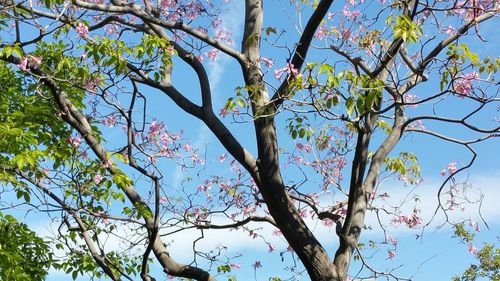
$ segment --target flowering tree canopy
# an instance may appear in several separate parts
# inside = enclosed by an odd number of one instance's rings
[[[363,252],[378,249],[371,257],[391,260],[397,257],[398,240],[390,231],[395,227],[415,229],[421,233],[434,222],[452,227],[473,254],[479,253],[473,244],[473,232],[480,232],[480,223],[464,216],[456,219],[453,213],[474,203],[467,196],[468,184],[460,180],[459,173],[470,168],[477,156],[474,145],[499,136],[497,111],[499,85],[495,77],[500,61],[468,46],[473,42],[486,42],[492,34],[481,30],[497,20],[500,2],[489,0],[441,1],[386,0],[310,1],[283,1],[150,0],[52,0],[32,1],[0,0],[0,177],[3,187],[2,206],[36,213],[56,227],[50,236],[54,247],[53,266],[75,277],[85,274],[117,280],[180,278],[215,281],[240,268],[239,255],[223,237],[207,246],[198,246],[209,233],[225,230],[259,241],[266,252],[278,252],[292,274],[306,273],[311,280],[346,280],[357,273],[348,270],[352,260],[360,260],[363,274],[397,279],[406,277],[373,267]],[[424,217],[417,201],[402,196],[396,205],[387,200],[402,193],[394,193],[382,183],[394,180],[400,187],[416,187],[423,181],[417,156],[407,142],[410,137],[429,144],[440,141],[463,148],[470,156],[469,161],[446,160],[440,183],[433,187],[436,202],[430,216]],[[191,252],[190,260],[179,259],[175,246],[184,236],[195,235],[181,252]],[[384,232],[384,238],[361,244],[362,232],[375,228]],[[331,230],[328,240],[336,246],[330,250],[318,236],[318,228]],[[260,257],[251,257],[255,274],[262,265]],[[270,241],[273,236],[287,243],[283,250]],[[204,126],[197,137],[196,121]],[[370,216],[376,217],[373,225],[366,220]]]

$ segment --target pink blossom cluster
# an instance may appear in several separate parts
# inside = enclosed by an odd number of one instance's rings
[[[274,61],[271,59],[263,57],[260,58],[260,59],[263,63],[264,61],[264,63],[267,68],[271,68],[274,64]]]
[[[410,94],[406,94],[404,97],[404,101],[406,104],[410,104],[411,105],[407,105],[411,108],[417,108],[418,106],[417,102],[419,97],[416,95]]]
[[[298,143],[296,144],[296,148],[300,151],[307,153],[311,153],[312,152],[312,148],[311,144],[307,143],[306,144]]]
[[[69,137],[67,141],[71,146],[75,148],[79,147],[82,141],[83,140],[79,137]]]
[[[78,23],[77,27],[76,28],[76,32],[78,36],[84,38],[88,37],[89,31],[88,26],[84,23]]]
[[[473,88],[472,81],[479,79],[479,75],[478,73],[474,71],[474,72],[470,73],[458,78],[454,83],[453,87],[456,94],[463,98],[463,97],[467,96],[472,92]]]
[[[456,31],[455,28],[452,26],[448,26],[443,30],[446,34],[453,35],[457,32]]]
[[[322,40],[326,38],[330,33],[330,32],[327,27],[326,24],[323,24],[319,26],[317,32],[316,30],[315,36],[317,39]]]
[[[445,177],[448,172],[450,175],[456,173],[458,169],[456,165],[457,165],[457,161],[453,161],[449,163],[446,169],[441,170],[440,175]]]
[[[396,251],[390,250],[388,252],[388,258],[391,259],[395,258],[396,255],[395,252]]]
[[[209,51],[206,54],[207,58],[211,59],[213,61],[216,59],[220,51],[217,49],[213,49]]]
[[[419,119],[419,120],[414,121],[410,123],[407,127],[408,129],[419,130],[425,130],[425,126],[423,121]]]
[[[229,110],[225,108],[222,108],[219,113],[219,115],[223,118],[227,117],[230,113],[231,114],[235,116],[239,116],[241,113],[239,109],[240,108],[234,107],[233,109]]]
[[[185,19],[188,21],[193,21],[201,15],[206,11],[202,4],[198,1],[190,1],[185,4],[179,3],[182,1],[174,0],[162,0],[160,4],[162,15],[166,16],[168,20],[175,21],[181,21]]]
[[[98,76],[94,76],[83,81],[83,86],[87,91],[91,92],[95,92],[99,84],[102,83],[102,79]]]
[[[415,208],[411,216],[401,215],[395,216],[392,221],[393,221],[393,223],[405,224],[410,228],[414,228],[422,223],[422,220],[420,216],[419,215],[419,211],[416,209]]]
[[[231,38],[232,33],[229,31],[223,28],[221,28],[215,30],[215,39],[225,42],[226,44],[230,46],[234,44]]]
[[[21,59],[21,62],[16,66],[18,66],[20,70],[27,72],[28,72],[30,67],[34,69],[38,68],[41,64],[42,60],[42,58],[38,56],[33,56],[29,55]]]
[[[198,185],[197,190],[200,191],[210,191],[212,187],[212,181],[211,181],[207,179],[203,184]]]
[[[108,127],[108,128],[112,128],[115,127],[116,123],[116,120],[115,115],[116,114],[112,113],[111,114],[102,120],[101,119],[101,124]]]
[[[345,5],[343,8],[342,13],[347,19],[351,20],[355,20],[362,15],[361,11],[359,10],[349,10],[349,5]]]
[[[187,159],[191,160],[192,165],[205,164],[205,160],[199,157],[196,149],[192,149],[191,145],[187,143],[181,143],[182,131],[176,132],[169,131],[166,127],[164,123],[154,120],[148,124],[147,129],[144,133],[139,135],[143,142],[140,145],[144,152],[148,154],[148,159],[150,163],[156,163],[157,159],[160,158],[176,159],[177,160],[182,159],[183,163]],[[187,155],[183,153],[185,151]]]
[[[93,178],[93,182],[97,185],[101,183],[103,179],[103,176],[99,174],[96,174]]]
[[[478,251],[476,247],[471,243],[470,243],[468,247],[468,252],[475,255],[475,253],[476,255]]]
[[[396,247],[398,243],[397,238],[396,240],[393,236],[389,235],[387,237],[388,243],[389,241],[392,246]]]
[[[99,211],[98,213],[97,211],[97,216],[101,217],[104,224],[109,224],[110,222],[108,217],[107,216],[107,212],[103,211]]]
[[[494,8],[495,0],[462,0],[464,1],[453,2],[455,3],[452,9],[456,15],[461,16],[465,14],[465,21],[471,21],[478,16],[489,10]]]
[[[297,76],[299,74],[299,70],[295,68],[294,64],[288,63],[286,66],[280,69],[278,69],[274,70],[274,77],[280,81],[284,73],[288,73],[287,74],[292,76],[293,77]]]
[[[325,226],[327,227],[331,227],[335,224],[333,220],[326,218],[328,219],[324,219],[320,222]]]
[[[470,220],[469,222],[469,226],[471,226],[476,232],[480,232],[481,231],[480,228],[479,223],[473,220]]]

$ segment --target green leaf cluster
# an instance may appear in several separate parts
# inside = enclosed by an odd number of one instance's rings
[[[53,261],[51,250],[46,241],[39,237],[24,224],[19,222],[13,217],[9,215],[3,215],[0,211],[0,280],[19,281],[38,281],[45,280],[48,273],[48,269]]]
[[[408,46],[410,43],[416,43],[419,37],[423,35],[423,32],[421,27],[410,19],[407,15],[401,15],[396,17],[396,21],[392,27],[394,34],[395,39],[401,38]],[[392,17],[389,17],[385,23],[392,21]]]

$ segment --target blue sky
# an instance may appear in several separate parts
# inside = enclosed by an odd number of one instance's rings
[[[414,280],[449,280],[453,275],[461,272],[475,259],[467,251],[467,246],[452,238],[452,232],[449,226],[437,229],[437,224],[433,224],[425,230],[423,238],[416,240],[416,235],[421,233],[421,229],[411,230],[403,227],[391,228],[391,235],[398,239],[397,256],[391,260],[387,259],[387,247],[379,247],[373,258],[368,261],[372,266],[382,271],[398,268],[396,273],[406,277],[414,275]],[[438,174],[450,161],[457,161],[460,165],[466,162],[469,157],[462,148],[424,136],[414,134],[405,138],[396,150],[401,151],[411,150],[418,156],[425,181],[413,192],[396,181],[387,181],[381,188],[391,193],[391,200],[396,200],[407,195],[412,196],[418,195],[421,199],[420,208],[424,217],[430,218],[436,205],[436,190],[443,178]],[[264,225],[262,233],[268,233],[267,240],[272,242],[278,249],[269,254],[265,243],[258,239],[252,239],[244,232],[215,231],[205,234],[206,238],[200,242],[201,248],[210,248],[222,242],[229,247],[228,256],[244,255],[230,262],[241,264],[241,269],[234,269],[231,274],[237,275],[238,280],[253,280],[254,271],[251,265],[258,260],[264,265],[257,272],[257,280],[266,280],[273,275],[285,279],[294,275],[283,268],[292,264],[291,254],[287,253],[283,256],[285,262],[281,262],[280,252],[287,248],[281,237],[271,236],[273,227]],[[480,222],[482,231],[477,234],[477,239],[474,244],[479,247],[484,241],[500,245],[500,211],[496,203],[500,195],[500,168],[497,161],[500,151],[497,141],[491,140],[477,146],[479,155],[475,166],[467,172],[473,185],[481,189],[485,196],[482,213],[490,228],[481,223],[476,208],[470,208],[462,213],[458,212],[457,216],[471,219]],[[217,155],[224,152],[221,146],[204,125],[179,110],[166,97],[159,95],[149,95],[150,107],[149,116],[156,116],[174,130],[184,129],[184,137],[201,149],[207,149],[207,163],[214,163],[214,169],[229,176],[227,167],[220,168],[215,160]],[[215,108],[222,108],[228,97],[233,96],[235,87],[243,85],[239,67],[227,57],[221,56],[215,62],[207,63],[214,98]],[[292,18],[274,16],[283,14],[283,10],[266,2],[265,26],[282,26],[287,30],[286,41],[291,45],[299,36],[291,24]],[[226,26],[233,34],[234,41],[239,44],[242,35],[243,1],[233,1],[222,17]],[[472,49],[482,56],[499,54],[494,48],[500,43],[500,38],[495,35],[495,25],[498,26],[499,20],[495,20],[480,27],[483,37],[491,40],[487,44],[476,41],[470,44]],[[196,234],[181,233],[183,234],[166,238],[169,243],[172,239],[171,254],[180,261],[188,263],[192,260],[191,247],[192,240],[196,239]],[[191,96],[197,96],[198,88],[192,82],[192,74],[183,66],[174,62],[173,80],[181,92],[189,92]],[[231,123],[228,117],[225,122],[245,147],[255,154],[255,144],[253,136],[253,127],[251,123]],[[329,229],[309,221],[319,238],[333,255],[337,245],[337,237],[333,229]],[[176,186],[183,180],[184,172],[175,165],[164,166],[169,185]],[[288,53],[285,49],[277,50],[265,45],[263,56],[277,58],[276,68],[284,65]],[[42,233],[47,233],[50,222],[42,220],[39,215],[29,215],[26,221],[32,228]],[[277,117],[281,140],[285,146],[293,146],[294,142],[288,139],[284,125],[285,117]],[[370,239],[381,241],[384,236],[380,230],[364,231],[360,242],[368,243]],[[466,107],[460,99],[455,99],[448,108],[442,109],[442,113],[451,114],[462,111]],[[48,281],[68,280],[68,276],[61,272],[51,271]],[[376,219],[371,213],[367,218],[367,224],[376,225]],[[295,171],[292,169],[284,171],[285,178],[293,178]],[[360,264],[355,262],[351,267],[351,274],[354,276]],[[419,91],[430,91],[435,89],[432,85],[423,87]],[[154,273],[155,277],[161,277],[161,269],[155,268]],[[334,3],[334,9],[342,9],[343,3]],[[120,246],[116,241],[109,241],[111,248]],[[308,280],[307,274],[303,273],[299,280]],[[269,72],[269,80],[278,83]],[[322,200],[331,200],[327,193]],[[444,128],[452,134],[454,128]],[[435,219],[436,222],[442,221],[442,216]],[[489,119],[481,122],[490,125]],[[288,3],[282,3],[283,7],[288,7]],[[419,108],[419,112],[430,108]],[[409,204],[409,211],[414,206]],[[84,277],[78,280],[88,280]]]

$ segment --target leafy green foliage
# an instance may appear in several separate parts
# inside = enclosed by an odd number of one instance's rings
[[[456,275],[453,277],[453,281],[474,281],[480,278],[489,280],[498,281],[500,280],[500,248],[496,247],[493,244],[485,243],[481,249],[474,253],[476,258],[479,262],[479,264],[473,264],[468,267],[461,276]],[[455,225],[455,237],[459,238],[463,242],[471,244],[474,239],[474,234],[466,230],[463,223]]]
[[[83,251],[73,251],[67,256],[63,262],[55,263],[54,268],[64,271],[66,274],[70,274],[73,279],[76,279],[78,276],[89,275],[93,277],[100,278],[104,276],[102,271],[93,259],[91,255],[81,249]],[[114,265],[111,267],[118,276],[118,271],[126,273],[128,275],[135,275],[139,272],[141,268],[142,256],[134,256],[124,255],[121,253],[112,251],[106,253],[106,263]],[[63,244],[58,244],[56,247],[60,249],[64,248]]]
[[[474,238],[474,234],[467,231],[463,223],[458,224],[454,225],[455,230],[454,231],[454,236],[458,238],[464,242],[472,242]]]
[[[411,43],[416,43],[419,37],[422,36],[423,32],[420,26],[412,21],[409,17],[405,15],[400,15],[402,16],[397,16],[396,21],[392,28],[393,28],[394,36],[396,39],[400,38],[408,45]],[[388,18],[389,23],[393,18]]]
[[[455,281],[474,281],[480,278],[486,278],[487,280],[498,281],[500,280],[500,248],[495,248],[494,245],[484,243],[483,248],[476,253],[476,257],[480,263],[478,265],[474,264],[465,270],[462,276],[456,276],[452,279]]]
[[[384,164],[386,165],[386,169],[397,174],[404,177],[407,182],[411,184],[416,184],[420,178],[420,167],[418,163],[417,157],[413,154],[408,152],[401,152],[398,157],[389,157],[384,160]]]
[[[70,148],[65,139],[70,136],[71,130],[58,118],[51,97],[44,94],[43,90],[33,85],[30,80],[25,80],[20,77],[3,63],[0,63],[0,100],[5,101],[0,104],[0,140],[0,165],[7,167],[12,167],[32,173],[36,173],[37,177],[42,177],[41,173],[35,172],[41,160],[50,156],[63,155],[70,153]],[[4,173],[0,180],[17,184]]]
[[[52,254],[48,245],[43,239],[39,237],[24,224],[18,222],[13,216],[0,214],[0,280],[21,281],[34,281],[45,280],[48,272],[47,271],[52,262]]]
[[[293,139],[297,139],[298,138],[302,139],[304,138],[308,141],[310,140],[314,132],[314,131],[311,126],[307,123],[307,117],[305,116],[303,117],[299,117],[293,118],[289,118],[287,127],[289,132]]]

